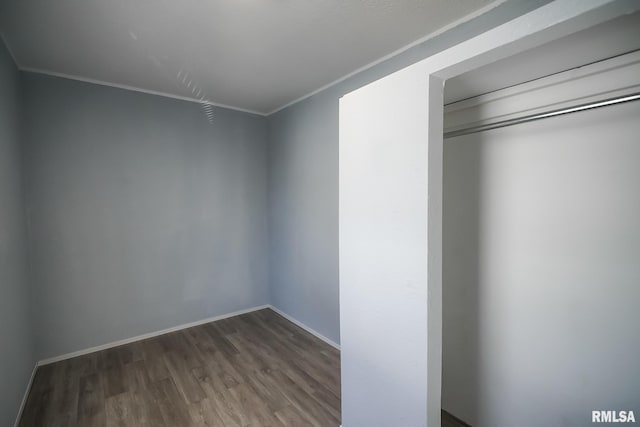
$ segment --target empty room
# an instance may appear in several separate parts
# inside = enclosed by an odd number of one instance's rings
[[[134,426],[503,427],[578,426],[640,422],[640,1],[604,0],[200,1],[6,0],[0,4],[0,426]]]

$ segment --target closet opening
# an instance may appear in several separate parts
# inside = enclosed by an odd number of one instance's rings
[[[446,80],[444,94],[442,240],[442,426],[508,426],[590,424],[592,410],[636,410],[640,387],[640,344],[635,338],[640,317],[635,306],[640,299],[640,138],[640,13],[626,15]]]

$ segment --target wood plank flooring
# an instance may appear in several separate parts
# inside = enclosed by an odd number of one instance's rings
[[[340,426],[340,355],[338,351],[270,310],[265,309],[40,367],[36,374],[19,426],[165,426],[169,427],[182,426]]]

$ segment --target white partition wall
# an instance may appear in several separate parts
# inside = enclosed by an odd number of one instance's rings
[[[442,257],[441,217],[442,201],[442,110],[443,82],[448,78],[638,9],[640,5],[637,1],[579,1],[557,0],[520,18],[346,95],[340,102],[339,192],[340,308],[342,362],[342,422],[344,427],[440,426],[442,289],[441,273]]]
[[[428,168],[428,145],[424,142],[428,131],[426,94],[428,90],[427,75],[419,75],[420,85],[417,91],[412,80],[390,78],[378,82],[358,96],[342,98],[340,106],[341,117],[346,117],[349,125],[340,127],[340,140],[353,142],[340,144],[340,281],[341,314],[342,362],[343,426],[425,425],[427,414],[423,406],[427,399],[427,296]]]

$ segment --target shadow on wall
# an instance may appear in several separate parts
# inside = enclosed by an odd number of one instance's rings
[[[479,244],[480,238],[481,191],[482,165],[480,161],[482,152],[481,144],[454,143],[450,140],[445,140],[444,147],[443,186],[443,317],[442,408],[467,423],[475,424],[478,409],[477,394],[478,389],[479,325],[481,320],[479,314],[479,296],[477,279],[480,275]]]

